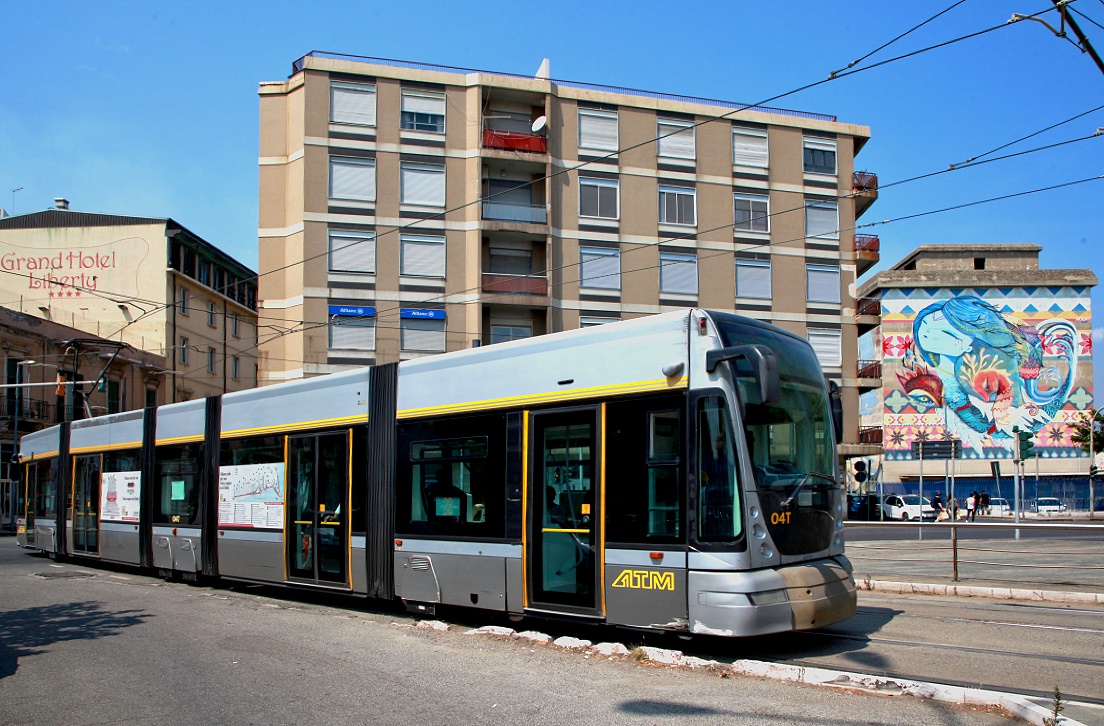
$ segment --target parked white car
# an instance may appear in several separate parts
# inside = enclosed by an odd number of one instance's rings
[[[923,520],[935,520],[936,513],[929,499],[925,497],[922,502],[918,495],[890,495],[885,497],[882,506],[883,513],[886,519],[895,519],[903,521],[918,520],[922,515]]]
[[[1004,498],[998,497],[993,497],[990,499],[989,516],[1013,516],[1015,511],[1013,503]]]
[[[1065,513],[1069,510],[1066,505],[1061,499],[1054,497],[1041,497],[1029,503],[1030,511],[1040,515],[1052,515]]]

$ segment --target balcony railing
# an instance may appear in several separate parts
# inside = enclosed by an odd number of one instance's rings
[[[857,372],[859,378],[881,378],[882,372],[881,360],[859,360],[857,363]]]
[[[547,152],[547,141],[545,137],[536,134],[487,128],[483,132],[483,139],[482,144],[484,148],[489,148],[543,154]]]
[[[869,252],[878,253],[880,249],[880,241],[878,235],[864,234],[854,234],[855,242],[855,250]]]
[[[21,406],[18,407],[18,414],[21,420],[34,421],[48,421],[53,419],[56,404],[42,400],[24,398]],[[0,416],[9,417],[14,416],[17,407],[15,398],[2,397],[0,401]]]
[[[880,316],[881,312],[881,302],[879,298],[863,298],[858,300],[857,311],[857,315],[867,315]]]
[[[870,427],[862,427],[859,431],[859,444],[871,444],[880,445],[883,441],[883,429],[879,426],[874,426]]]
[[[482,212],[482,218],[486,220],[516,222],[536,224],[545,224],[547,220],[547,211],[545,205],[519,204],[488,201],[483,203]]]
[[[877,174],[863,171],[855,171],[853,177],[853,191],[858,192],[874,192],[878,191],[878,181]]]
[[[482,289],[484,293],[509,294],[542,296],[547,295],[547,280],[544,276],[521,275],[494,273],[482,273]]]

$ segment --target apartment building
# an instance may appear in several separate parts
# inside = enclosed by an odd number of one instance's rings
[[[114,215],[70,210],[68,200],[57,199],[52,209],[0,219],[0,287],[10,308],[96,336],[118,341],[165,358],[166,370],[161,374],[173,380],[163,402],[183,401],[257,386],[257,302],[255,272],[169,218]]]
[[[1073,507],[1087,508],[1089,456],[1071,438],[1071,424],[1093,410],[1091,289],[1099,281],[1089,269],[1039,269],[1040,245],[1031,244],[932,244],[922,245],[857,288],[860,299],[880,307],[880,326],[873,334],[879,359],[873,362],[881,376],[878,404],[860,432],[880,483],[905,483],[914,492],[923,471],[920,447],[925,446],[928,482],[951,472],[964,490],[1011,491],[1013,459],[1018,458],[1015,429],[1032,432],[1037,456],[1025,464],[1029,495],[1060,496]],[[960,451],[952,463],[944,457],[952,441]],[[1004,482],[993,477],[998,470]]]
[[[849,442],[857,439],[858,392],[878,386],[877,378],[859,378],[857,336],[877,325],[877,315],[859,315],[853,294],[855,278],[878,261],[878,238],[854,234],[855,221],[877,197],[876,176],[855,170],[854,158],[869,136],[869,129],[825,115],[550,79],[545,64],[535,77],[317,52],[296,60],[289,79],[260,85],[260,313],[287,331],[262,341],[261,384],[389,362],[694,306],[734,311],[781,326],[810,338],[828,374],[843,386]]]

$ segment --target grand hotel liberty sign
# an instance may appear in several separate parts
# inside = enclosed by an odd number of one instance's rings
[[[79,297],[93,293],[126,296],[137,296],[139,292],[139,268],[149,254],[149,245],[144,238],[130,237],[98,245],[74,246],[55,248],[23,246],[0,240],[0,271],[5,279],[5,287],[28,290],[35,298],[51,299]]]

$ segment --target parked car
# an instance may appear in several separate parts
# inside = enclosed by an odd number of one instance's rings
[[[1041,497],[1029,502],[1029,510],[1040,515],[1049,515],[1062,514],[1068,512],[1068,507],[1063,503],[1061,499],[1054,497]]]
[[[998,497],[993,497],[990,499],[989,516],[1014,516],[1015,510],[1012,502],[1004,498]]]
[[[886,496],[882,506],[885,518],[905,521],[922,519],[935,521],[936,513],[929,499],[925,497],[922,502],[919,495],[892,495]]]
[[[848,508],[848,519],[852,520],[875,521],[880,519],[879,508],[879,497],[875,494],[847,494]]]

